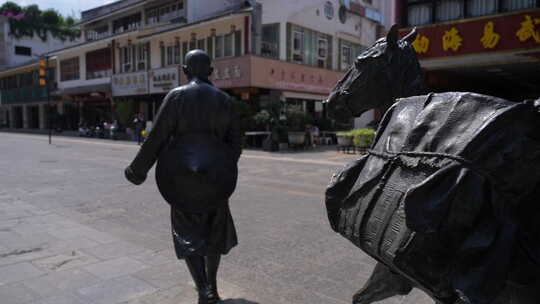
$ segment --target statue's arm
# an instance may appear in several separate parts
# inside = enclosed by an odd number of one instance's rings
[[[128,180],[134,184],[139,185],[146,179],[147,173],[156,161],[161,151],[166,144],[170,136],[174,132],[176,125],[178,100],[180,93],[176,91],[171,91],[164,99],[162,104],[154,120],[154,123],[151,131],[141,147],[135,158],[125,170],[125,175]]]
[[[237,113],[235,111],[233,107],[231,110],[231,124],[227,132],[225,140],[230,146],[233,152],[236,162],[239,159],[242,152],[242,146],[241,142],[242,134]]]

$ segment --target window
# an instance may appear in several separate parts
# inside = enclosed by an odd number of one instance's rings
[[[234,32],[235,53],[235,56],[241,56],[242,54],[242,37],[241,33],[243,33],[239,30]]]
[[[215,39],[216,46],[215,47],[215,58],[219,58],[223,57],[224,37],[222,36],[216,36]]]
[[[94,79],[99,78],[110,77],[112,71],[111,56],[111,50],[108,48],[104,48],[99,50],[93,51],[86,54],[86,79]]]
[[[224,37],[224,56],[226,57],[233,56],[233,33],[229,33],[231,34],[226,34]]]
[[[475,17],[475,16],[479,16],[493,14],[497,13],[498,7],[497,9],[497,4],[498,0],[469,0],[467,3],[467,11],[469,15]]]
[[[352,63],[352,53],[351,46],[347,44],[343,43],[342,42],[341,49],[341,58],[340,69],[343,70],[347,70],[350,66]]]
[[[215,58],[214,57],[214,50],[213,43],[214,37],[208,37],[207,40],[207,52],[211,59]]]
[[[326,66],[326,62],[328,53],[328,40],[324,37],[320,37],[318,38],[317,49],[317,63],[318,67],[324,68]]]
[[[80,78],[79,71],[79,57],[63,60],[60,63],[61,81],[63,81],[76,80]]]
[[[126,47],[121,48],[121,53],[120,51],[121,57],[121,61],[120,59],[121,65],[121,71],[124,73],[130,72],[134,71],[132,61],[133,63],[133,48],[130,46]]]
[[[182,45],[182,58],[186,59],[185,58],[188,52],[188,44],[187,42],[183,42]]]
[[[149,56],[149,49],[148,44],[144,43],[145,44],[139,44],[137,47],[137,70],[140,71],[144,71],[147,69]]]
[[[506,11],[510,11],[523,9],[532,8],[536,7],[536,0],[503,0],[503,9]]]
[[[166,48],[162,45],[160,45],[160,53],[161,63],[161,67],[165,67],[166,65]]]
[[[177,42],[174,47],[174,64],[180,64],[181,62],[181,46],[179,42]]]
[[[205,50],[205,39],[199,39],[197,42],[197,49],[204,50]]]
[[[32,56],[32,49],[29,47],[19,46],[15,46],[15,55],[28,56]]]
[[[424,3],[426,4],[410,5],[408,8],[408,24],[411,26],[427,24],[431,22],[431,17],[432,5],[429,3]]]
[[[261,55],[266,57],[273,58],[279,58],[279,24],[273,24],[271,25],[263,25],[262,30],[262,36]]]
[[[436,10],[436,21],[446,21],[460,19],[464,17],[464,9],[462,0],[442,0],[437,3]]]
[[[172,65],[174,64],[174,60],[173,55],[174,54],[173,49],[174,51],[173,46],[167,46],[166,49],[166,64],[168,65]]]
[[[412,26],[421,25],[438,22],[442,22],[474,17],[489,15],[493,15],[510,11],[525,9],[535,8],[540,6],[538,0],[404,0],[406,6],[404,12],[406,15],[406,22],[405,26]]]
[[[196,45],[197,42],[196,39],[191,39],[189,43],[189,50],[192,51],[190,50],[195,50],[197,48]]]
[[[293,62],[302,63],[303,63],[304,43],[304,34],[302,31],[296,30],[294,31],[293,32],[293,43],[292,56]]]

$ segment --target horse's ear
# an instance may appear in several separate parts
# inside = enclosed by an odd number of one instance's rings
[[[394,24],[389,31],[386,38],[387,46],[389,46],[391,48],[396,48],[398,45],[398,39],[399,41],[398,32],[398,25],[396,24]]]
[[[403,38],[402,37],[402,41],[405,41],[411,44],[415,41],[418,34],[416,27],[412,29],[412,31]]]

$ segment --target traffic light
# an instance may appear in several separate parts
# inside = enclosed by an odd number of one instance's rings
[[[46,67],[47,69],[47,60],[45,59],[40,59],[39,62],[39,85],[42,86],[46,86],[47,84]]]

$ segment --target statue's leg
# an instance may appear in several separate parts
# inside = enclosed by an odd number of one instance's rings
[[[382,300],[397,295],[407,295],[412,289],[412,285],[409,280],[398,274],[393,272],[385,265],[378,262],[369,279],[362,289],[356,292],[353,297],[353,304],[367,304]]]
[[[185,258],[185,261],[191,274],[193,280],[197,288],[199,299],[198,304],[208,304],[208,297],[207,293],[208,289],[208,283],[205,266],[205,261],[204,257],[200,256],[193,255]]]
[[[219,253],[214,255],[209,255],[205,257],[206,265],[206,270],[209,289],[209,303],[216,303],[221,301],[218,291],[217,284],[217,274],[220,262],[221,256]]]

